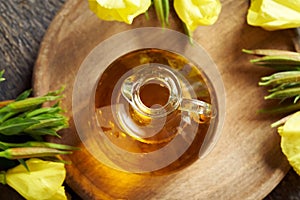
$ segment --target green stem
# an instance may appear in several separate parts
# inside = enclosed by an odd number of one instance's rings
[[[168,27],[169,24],[169,13],[170,11],[169,0],[162,0],[163,9],[164,19],[165,22]]]
[[[188,29],[187,25],[183,22],[182,22],[185,34],[189,37],[189,40],[190,44],[193,44],[192,35],[191,31]]]
[[[287,116],[271,124],[272,129],[273,128],[277,127],[286,123],[286,121],[294,114],[291,114]]]
[[[264,99],[283,99],[293,97],[300,95],[300,87],[296,87],[294,88],[290,88],[274,92],[269,95],[264,97]]]
[[[147,10],[144,14],[147,21],[148,19],[149,21],[149,14]]]
[[[4,171],[0,171],[0,183],[4,185],[6,184],[6,175]]]
[[[242,49],[242,52],[249,54],[251,54],[259,56],[300,56],[300,54],[296,52],[284,50],[270,49],[258,49],[252,50]]]
[[[3,75],[5,71],[6,70],[1,70],[0,73],[0,82],[4,81],[5,79],[4,77],[3,79]]]
[[[295,83],[300,82],[300,72],[279,72],[281,73],[274,74],[270,76],[264,77],[261,78],[262,81],[260,82],[259,83],[260,86],[275,85],[275,84],[278,85],[285,83]]]
[[[165,27],[164,13],[162,0],[155,0],[153,1],[156,12],[158,19],[162,25],[162,27]]]
[[[283,106],[276,107],[272,108],[268,108],[262,109],[258,111],[259,113],[270,114],[278,114],[294,112],[295,111],[300,110],[300,103],[295,103],[297,104],[294,104]]]

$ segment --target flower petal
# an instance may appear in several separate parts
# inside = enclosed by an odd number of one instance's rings
[[[54,195],[47,199],[44,200],[67,200],[67,198],[65,194],[65,190],[63,186],[62,185]]]
[[[131,24],[134,18],[139,15],[146,12],[150,6],[151,4],[151,0],[89,0],[89,6],[92,11],[101,19],[109,21],[118,21],[128,23],[126,24]]]
[[[19,165],[11,169],[6,172],[6,181],[8,185],[16,190],[20,194],[25,198],[29,200],[38,199],[42,200],[49,199],[55,195],[60,189],[62,185],[66,175],[66,171],[63,163],[53,162],[49,161],[45,161],[35,158],[33,158],[26,161],[27,166],[30,170],[29,173],[23,165]]]
[[[300,112],[297,112],[290,117],[280,130],[281,140],[281,148],[283,153],[284,153],[288,160],[290,164],[299,175],[300,175],[300,125],[299,127],[300,121]]]
[[[213,24],[216,22],[221,11],[221,4],[219,0],[200,0],[202,1],[196,0],[174,0],[174,7],[177,14],[182,21],[186,24],[187,28],[191,31],[196,30],[197,26],[204,25],[204,26]]]
[[[291,28],[295,28],[300,26],[300,0],[252,0],[247,16],[247,21],[249,25],[255,26],[259,26],[267,30],[275,30]]]

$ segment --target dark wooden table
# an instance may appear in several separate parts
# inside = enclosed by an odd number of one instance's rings
[[[65,0],[47,0],[43,1],[39,0],[0,0],[0,70],[5,69],[5,75],[6,81],[0,84],[0,100],[12,99],[26,89],[31,88],[31,82],[34,63],[37,57],[40,44],[47,29],[53,18],[60,8],[64,4]],[[267,200],[291,200],[300,199],[300,177],[291,169],[285,177],[273,191],[269,195],[264,198]],[[0,185],[0,199],[22,199],[15,191],[6,186]],[[80,199],[67,187],[67,192],[74,196],[73,199]]]

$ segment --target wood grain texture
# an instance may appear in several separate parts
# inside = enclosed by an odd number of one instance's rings
[[[31,87],[31,79],[33,66],[37,56],[40,43],[49,24],[60,7],[64,2],[64,0],[53,0],[45,1],[33,0],[31,1],[17,0],[11,1],[0,1],[0,58],[0,69],[6,69],[5,78],[11,81],[3,82],[0,86],[0,100],[7,99],[12,99],[14,98],[23,91]]]
[[[0,1],[0,69],[6,69],[5,77],[7,78],[6,82],[0,83],[0,99],[10,99],[16,97],[23,89],[31,87],[31,75],[34,63],[37,56],[40,43],[43,38],[44,33],[53,17],[63,4],[64,0],[49,0],[45,1],[33,0],[28,1],[20,0],[12,0],[10,1]],[[230,55],[233,51],[239,53],[241,48],[258,48],[273,47],[292,48],[288,38],[288,34],[280,32],[269,33],[256,28],[248,27],[243,20],[238,18],[245,18],[247,1],[236,2],[230,1],[222,1],[223,5],[223,9],[220,21],[212,27],[199,28],[196,36],[206,48],[210,48],[209,52],[213,57],[218,65],[226,61],[226,59],[236,59],[237,61],[220,67],[223,76],[227,76],[225,82],[227,93],[234,93],[230,96],[236,96],[235,102],[240,103],[240,101],[237,95],[242,92],[234,90],[239,87],[237,86],[231,90],[230,85],[233,81],[227,80],[231,78],[235,80],[247,78],[241,82],[250,81],[249,87],[255,87],[257,81],[260,74],[268,74],[265,70],[255,69],[246,62],[247,58],[243,54],[234,55]],[[264,157],[267,163],[275,163],[274,165],[267,164],[270,168],[270,172],[265,174],[263,179],[257,182],[253,180],[248,182],[249,185],[254,184],[257,190],[266,195],[279,181],[286,170],[285,167],[282,172],[276,164],[283,157],[273,158],[279,154],[277,147],[273,150],[267,145],[269,152],[262,155],[257,152],[257,148],[249,151],[250,155],[259,156]],[[72,24],[71,20],[75,21],[79,18],[80,10],[73,16],[68,13],[81,6],[75,6],[68,3],[58,15],[45,38],[44,44],[41,51],[43,55],[38,55],[44,59],[52,60],[53,56],[49,56],[50,52],[46,53],[44,48],[55,45],[55,51],[59,51],[58,43],[54,42],[58,27],[65,19],[64,26],[60,29],[68,29]],[[283,180],[265,199],[270,200],[279,200],[283,199],[290,200],[300,199],[300,179],[292,169]],[[252,191],[245,186],[245,181],[237,182],[245,176],[237,180],[224,178],[219,179],[221,173],[216,173],[216,178],[215,185],[225,185],[224,189],[220,188],[217,194],[224,192],[225,196],[218,199],[227,199],[228,193],[232,190],[238,190],[233,193],[238,200],[244,197],[237,194],[251,193]],[[235,158],[239,158],[234,154],[225,154],[230,150],[235,149],[237,151],[241,148],[240,146],[248,142],[251,143],[253,138],[245,137],[244,142],[239,145],[228,141],[224,143],[224,135],[221,139],[219,147],[215,151],[221,152],[226,158],[231,158],[229,163],[224,165],[227,168],[236,163]],[[0,185],[0,199],[22,199],[16,192],[6,186]],[[226,134],[226,138],[233,137],[233,141],[243,141],[242,136],[243,126],[239,125],[235,125],[229,130],[234,133]],[[95,189],[87,179],[83,177],[82,182],[73,182],[72,187],[83,196],[87,195],[79,186],[85,185],[91,189]],[[268,129],[267,136],[263,137],[261,141],[261,145],[271,142],[274,146],[272,137],[277,137],[275,131]],[[80,177],[80,170],[74,171],[69,175],[68,181]],[[107,38],[111,33],[104,33],[99,30],[91,35]],[[68,42],[79,46],[73,38],[68,39],[69,32],[65,31],[67,33],[64,38],[66,45]],[[256,88],[252,92],[255,98],[260,98],[262,93],[262,89]],[[253,170],[250,170],[248,176],[258,177]],[[212,37],[220,44],[209,44]],[[261,132],[254,131],[254,137],[261,137]],[[251,103],[249,109],[256,110],[257,105]],[[50,65],[46,63],[47,68],[45,69],[40,64],[40,70],[48,70]],[[220,48],[217,56],[211,49]],[[107,27],[112,23],[104,23],[107,25],[98,27],[100,29]],[[48,75],[40,76],[34,78],[41,79],[47,78]],[[93,22],[97,21],[90,12],[88,15],[93,18]],[[231,8],[232,4],[237,4],[238,8]],[[218,160],[217,165],[222,167],[222,162]],[[203,186],[199,194],[205,193]],[[197,199],[195,195],[192,197],[183,199]],[[238,189],[242,187],[246,190],[241,192]],[[135,25],[138,26],[140,22],[135,20]],[[219,61],[218,56],[221,56],[220,60],[225,58],[225,61]],[[253,136],[252,130],[246,133]],[[73,33],[76,34],[76,29],[71,28]],[[85,29],[77,25],[78,30]],[[254,114],[252,122],[258,116]],[[271,173],[276,169],[281,172]],[[245,119],[239,115],[238,120]],[[259,164],[255,169],[263,167]],[[234,170],[237,170],[238,166],[233,166]],[[242,152],[247,155],[245,148]],[[99,21],[96,25],[103,25]],[[223,24],[221,28],[215,28]],[[231,28],[225,27],[231,24]],[[160,191],[153,191],[154,194]],[[80,199],[74,196],[73,199]],[[81,7],[81,9],[86,9],[86,7]],[[92,42],[87,39],[87,43]],[[270,136],[271,141],[267,141]],[[250,162],[255,161],[250,158]],[[266,180],[268,175],[270,180]],[[274,43],[271,41],[276,38]],[[259,170],[258,175],[262,174]],[[226,43],[223,49],[223,43]],[[61,50],[55,54],[61,53]],[[78,4],[77,0],[74,5]],[[240,42],[242,44],[235,45]],[[230,46],[230,50],[226,48]],[[211,190],[207,190],[207,194]],[[251,38],[254,33],[254,38]],[[72,71],[65,70],[71,73]],[[229,150],[226,150],[229,145]],[[266,190],[266,183],[268,186]]]

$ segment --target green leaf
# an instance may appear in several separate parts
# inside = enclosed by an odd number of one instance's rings
[[[28,166],[24,160],[25,159],[18,159],[19,163],[23,165],[29,173],[29,171],[30,171]]]
[[[39,121],[31,119],[26,119],[17,117],[8,120],[4,122],[0,125],[0,133],[6,135],[16,135],[22,133],[24,130],[25,129],[37,123],[39,123]]]
[[[24,130],[25,133],[26,131],[26,133],[31,135],[34,136],[48,135],[55,136],[60,138],[62,136],[58,135],[58,132],[57,134],[56,130],[48,128],[40,128],[38,129],[34,129]]]
[[[26,116],[26,118],[30,118],[35,116],[47,113],[48,114],[58,113],[62,111],[63,110],[59,107],[55,106],[56,107],[45,107],[39,108],[27,113]]]
[[[27,90],[20,94],[16,99],[16,101],[24,100],[25,99],[29,97],[32,91],[32,89],[28,89],[30,90]]]
[[[261,109],[257,112],[262,113],[271,114],[275,114],[290,113],[295,111],[300,110],[300,103],[297,103],[295,104],[282,105],[280,106],[272,107]]]
[[[61,94],[65,89],[65,86],[62,86],[60,89],[53,91],[48,92],[45,96],[57,96]]]
[[[62,126],[68,126],[68,123],[67,118],[61,115],[57,114],[42,114],[44,115],[39,115],[35,117],[33,117],[30,119],[39,120],[39,123],[33,125],[25,129],[27,130],[24,131],[38,129],[43,128],[47,128]]]
[[[0,124],[4,122],[14,116],[18,114],[20,112],[9,112],[7,113],[0,113]]]

